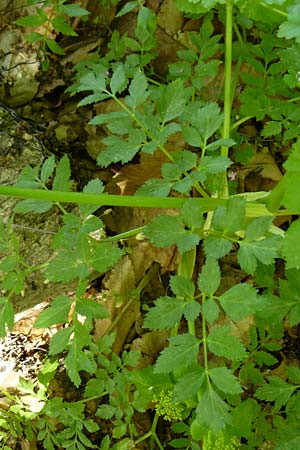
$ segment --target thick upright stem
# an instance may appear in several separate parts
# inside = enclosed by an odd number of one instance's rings
[[[224,92],[224,110],[223,137],[224,139],[228,139],[230,136],[230,123],[232,103],[232,91],[231,87],[232,77],[232,33],[233,23],[232,19],[233,9],[231,2],[228,2],[226,6],[226,23],[225,46],[225,69]],[[223,191],[220,195],[225,198],[228,198],[228,189],[227,176],[225,172],[224,176]],[[228,157],[228,148],[223,146],[221,148],[221,155]]]

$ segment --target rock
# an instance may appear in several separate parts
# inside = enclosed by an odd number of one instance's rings
[[[28,165],[36,166],[42,163],[48,153],[42,142],[41,133],[29,122],[23,119],[12,110],[0,105],[0,185],[12,185],[18,180],[23,169]],[[20,248],[20,253],[25,263],[29,266],[39,266],[49,260],[53,255],[53,251],[50,246],[53,236],[58,230],[60,219],[60,212],[54,208],[43,214],[13,214],[13,208],[19,199],[0,196],[0,218],[5,223],[14,215],[13,226]],[[46,284],[44,278],[42,270],[35,270],[26,279],[24,294],[14,296],[13,301],[16,312],[21,311],[59,293],[63,293],[60,285]],[[22,265],[24,270],[26,266]],[[6,293],[2,291],[2,295]]]

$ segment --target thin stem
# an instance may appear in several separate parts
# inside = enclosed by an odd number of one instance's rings
[[[155,140],[154,136],[152,134],[149,130],[143,123],[136,115],[134,111],[130,110],[127,106],[114,95],[110,92],[106,90],[104,92],[108,94],[140,127],[149,138],[153,141]],[[157,146],[168,158],[171,162],[174,162],[174,159],[170,152],[159,142],[157,142]],[[200,186],[200,184],[196,181],[194,184],[194,188],[196,189],[198,193],[202,195],[203,197],[208,198],[208,196],[204,189]],[[163,121],[162,125],[162,129],[163,128],[165,124]],[[184,175],[187,176],[187,172],[183,172]]]
[[[137,445],[145,440],[149,438],[152,438],[156,443],[160,450],[164,450],[162,445],[156,433],[156,429],[158,420],[159,417],[157,413],[156,413],[152,423],[150,431],[135,441],[135,445]],[[150,448],[153,448],[153,446],[151,442],[150,444]]]
[[[141,234],[145,230],[146,226],[142,226],[126,232],[121,233],[111,237],[101,239],[101,242],[112,242],[125,240],[137,235]]]
[[[138,118],[127,106],[114,95],[112,94],[108,91],[106,91],[121,108],[125,111],[126,111],[129,116],[136,122],[149,138],[153,141],[155,140],[153,135],[150,133],[149,129],[145,127],[143,123]],[[173,162],[174,162],[174,160],[172,156],[169,152],[164,146],[159,143],[157,143],[157,147]]]
[[[239,127],[239,126],[252,118],[252,116],[247,116],[245,117],[244,117],[240,119],[231,126],[231,131]]]
[[[284,101],[291,103],[297,101],[299,101],[300,99],[300,97],[294,97],[296,98],[292,98]]]
[[[281,15],[287,19],[288,17],[288,13],[287,13],[283,11],[273,7],[271,5],[265,4],[262,0],[260,3],[261,7],[262,6],[273,11],[274,12],[280,15]]]

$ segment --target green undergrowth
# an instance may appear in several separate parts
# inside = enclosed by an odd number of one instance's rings
[[[5,394],[14,401],[8,410],[0,412],[0,447],[8,450],[10,441],[25,436],[28,441],[38,442],[47,450],[64,448],[78,450],[90,448],[123,450],[134,449],[146,441],[149,449],[180,448],[188,450],[222,450],[253,449],[296,450],[300,449],[300,376],[299,361],[287,360],[280,366],[280,357],[286,328],[298,327],[300,320],[300,222],[300,143],[299,139],[300,7],[294,0],[201,0],[177,0],[173,4],[189,18],[199,19],[199,31],[187,31],[184,43],[164,80],[155,73],[152,64],[159,52],[156,35],[157,19],[155,13],[140,1],[132,1],[119,8],[118,17],[136,11],[137,18],[134,34],[130,36],[113,31],[105,56],[96,55],[76,66],[74,83],[67,89],[69,94],[80,96],[79,107],[109,101],[114,103],[113,111],[94,116],[89,124],[104,128],[107,134],[97,160],[98,166],[123,165],[139,158],[141,154],[162,155],[161,177],[148,179],[132,196],[115,196],[106,193],[104,184],[98,179],[91,180],[81,193],[74,193],[69,160],[65,155],[57,163],[52,155],[39,167],[26,167],[16,186],[0,186],[0,195],[23,197],[14,209],[16,213],[42,213],[52,208],[60,208],[62,225],[52,240],[55,257],[43,264],[45,279],[51,282],[77,282],[73,296],[59,295],[39,317],[34,325],[39,329],[59,325],[59,331],[51,338],[47,360],[35,383],[23,380],[22,387],[36,402],[34,412],[19,397]],[[170,275],[168,290],[149,306],[143,318],[143,330],[169,332],[168,344],[161,352],[153,365],[137,368],[143,357],[139,352],[123,351],[120,355],[111,350],[116,336],[110,332],[95,341],[93,334],[94,321],[110,317],[104,305],[85,295],[92,274],[103,275],[115,267],[131,249],[126,243],[128,237],[146,240],[161,250],[175,244],[179,254],[177,272]],[[0,336],[13,327],[12,297],[23,292],[27,275],[38,268],[30,268],[21,257],[12,219],[0,225],[1,279]],[[236,167],[246,165],[262,146],[283,162],[283,177],[271,191],[237,192]],[[98,213],[100,206],[172,208],[169,214],[160,214],[143,226],[115,236],[106,235],[104,220]],[[72,34],[66,17],[88,15],[78,5],[51,1],[41,5],[37,1],[36,13],[17,21],[22,26],[39,26],[50,20],[44,9],[50,3],[57,19],[50,24],[59,32]],[[73,402],[49,395],[48,388],[63,358],[64,371],[81,394],[81,399]],[[229,255],[245,276],[242,281],[228,287],[223,282],[223,258]],[[136,413],[148,415],[153,421],[143,435],[136,425]],[[243,131],[243,124],[254,124],[261,132],[255,144]],[[59,53],[55,43],[32,32],[29,39],[38,41]],[[167,442],[158,434],[158,420],[169,427],[172,438]],[[169,140],[179,135],[184,143],[180,148],[170,148]],[[279,227],[275,219],[289,215],[284,227]],[[72,212],[64,207],[67,202],[79,205]],[[199,270],[199,254],[204,261]]]

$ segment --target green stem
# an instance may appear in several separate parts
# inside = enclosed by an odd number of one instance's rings
[[[125,240],[137,235],[142,234],[146,227],[147,226],[142,226],[128,231],[123,233],[121,233],[111,237],[101,239],[101,242],[113,242]]]
[[[239,126],[252,118],[252,116],[247,116],[245,117],[244,117],[240,119],[231,126],[231,131],[239,127]]]
[[[143,123],[138,118],[127,106],[114,95],[109,92],[110,91],[105,91],[106,93],[110,95],[113,99],[123,110],[127,112],[127,113],[140,127],[149,138],[153,141],[155,140],[154,136],[150,133],[149,129],[145,127]],[[164,146],[159,143],[157,145],[160,150],[170,159],[170,161],[174,162],[174,160],[172,156],[169,152]]]
[[[182,208],[187,199],[186,198],[154,197],[130,196],[117,195],[99,194],[90,194],[75,192],[49,191],[37,189],[21,188],[13,186],[0,186],[0,196],[16,197],[21,198],[29,198],[41,200],[46,200],[54,202],[88,204],[95,204],[100,206],[112,206],[156,208]],[[214,209],[218,206],[222,205],[226,206],[226,200],[206,198],[195,198],[194,201],[200,204],[204,212],[210,210]]]
[[[232,17],[233,13],[233,6],[231,3],[227,3],[226,8],[226,23],[225,46],[225,69],[224,92],[224,112],[223,133],[222,138],[227,140],[230,136],[230,126],[232,103],[232,90],[231,86],[232,80],[232,37],[233,21]],[[226,171],[223,175],[223,190],[219,195],[224,198],[228,198],[228,189],[227,174]],[[228,155],[228,147],[222,146],[221,149],[221,155],[227,157]]]
[[[150,431],[135,441],[135,445],[137,445],[145,440],[149,438],[152,438],[156,443],[160,450],[164,450],[162,445],[156,433],[156,429],[158,420],[159,417],[157,413],[156,413],[154,418],[152,424]]]
[[[128,108],[125,104],[114,95],[110,92],[106,90],[103,91],[110,96],[139,126],[144,132],[148,137],[150,140],[155,141],[155,137],[153,135],[150,131],[136,115],[133,111]],[[159,142],[157,142],[157,146],[168,158],[171,162],[174,162],[174,159],[170,152],[166,149],[166,147]],[[194,183],[194,187],[197,191],[199,193],[204,197],[208,197],[207,193],[205,191],[200,185],[197,181]],[[182,173],[186,176],[188,175],[186,172]],[[162,123],[162,128],[164,127],[164,123]]]
[[[265,4],[262,0],[260,3],[261,7],[262,6],[273,11],[274,12],[280,15],[281,15],[287,19],[288,19],[288,13],[287,13],[283,11],[273,7],[271,5]]]
[[[223,138],[230,138],[230,123],[231,109],[232,91],[231,87],[232,61],[232,13],[233,7],[231,4],[227,4],[226,9],[226,24],[225,47],[225,70],[224,93],[224,113],[223,134]],[[224,156],[228,156],[228,147],[221,147],[221,154]]]
[[[153,197],[128,196],[101,194],[90,194],[75,192],[47,191],[36,189],[19,188],[14,186],[0,186],[0,196],[16,197],[21,198],[29,198],[42,200],[46,200],[54,202],[58,201],[64,203],[93,204],[100,206],[106,206],[134,207],[143,208],[166,208],[181,209],[187,200],[201,206],[203,212],[213,211],[219,206],[227,206],[227,200],[220,198],[191,198]],[[252,202],[248,201],[246,207],[246,216],[251,218],[275,215],[267,208],[265,204]],[[276,215],[299,215],[300,211],[296,208],[292,210],[284,210],[276,211]]]

